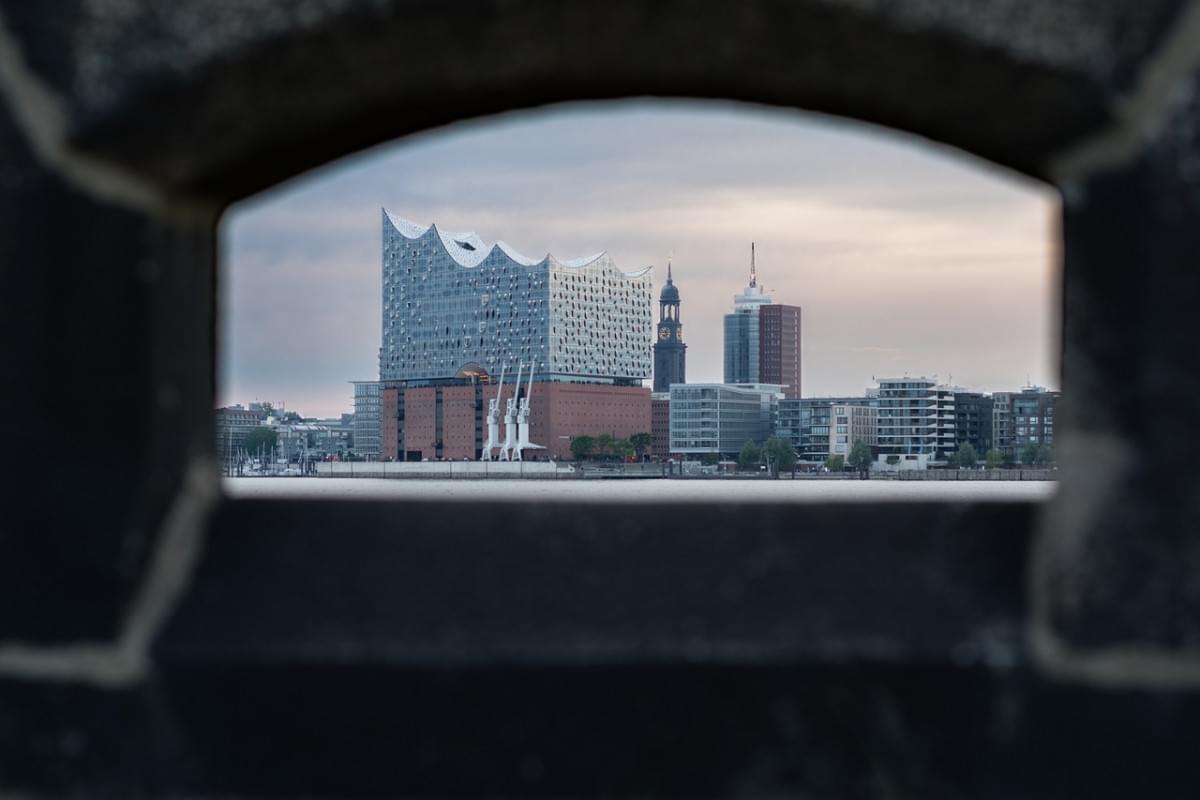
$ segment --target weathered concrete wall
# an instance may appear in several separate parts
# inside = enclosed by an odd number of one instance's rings
[[[784,792],[809,796],[1192,797],[1200,772],[1189,746],[1200,732],[1199,493],[1187,463],[1195,440],[1198,222],[1200,5],[1182,0],[931,0],[901,4],[877,0],[614,0],[607,2],[312,0],[302,2],[3,0],[0,4],[0,354],[6,380],[0,403],[22,455],[0,467],[6,502],[0,545],[0,792],[109,794]],[[1064,403],[1059,451],[1066,480],[1046,512],[1034,506],[755,507],[744,505],[495,508],[488,532],[439,505],[222,501],[212,460],[214,225],[225,205],[358,148],[460,119],[562,100],[632,96],[719,97],[841,114],[913,132],[1054,183],[1064,191]],[[89,456],[87,430],[120,419],[131,449],[84,477],[60,472],[65,454]]]

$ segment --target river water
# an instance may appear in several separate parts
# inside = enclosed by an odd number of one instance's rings
[[[226,494],[236,498],[321,498],[336,499],[549,502],[780,502],[1007,501],[1036,501],[1051,498],[1058,484],[1047,481],[741,480],[673,480],[651,479],[600,480],[506,480],[342,478],[287,478],[245,477],[222,479]]]

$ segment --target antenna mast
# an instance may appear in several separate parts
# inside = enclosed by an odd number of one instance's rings
[[[751,259],[750,282],[750,287],[757,287],[756,276],[755,253],[755,243],[752,241],[751,248]]]

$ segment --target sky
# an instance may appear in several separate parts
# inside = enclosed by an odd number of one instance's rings
[[[822,115],[739,104],[648,100],[560,105],[462,123],[391,142],[328,164],[231,207],[221,222],[217,404],[269,401],[312,417],[353,411],[351,380],[375,380],[381,335],[381,206],[404,218],[454,231],[475,230],[487,243],[502,239],[530,257],[571,258],[606,250],[625,272],[653,266],[657,296],[670,257],[681,306],[689,383],[722,380],[722,318],[748,280],[751,241],[756,243],[758,279],[775,301],[802,306],[802,388],[804,396],[861,394],[878,377],[924,375],[979,391],[1014,390],[1031,383],[1058,389],[1059,199],[1052,188],[963,153],[907,134]]]

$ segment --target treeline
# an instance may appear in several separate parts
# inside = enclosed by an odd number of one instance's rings
[[[637,433],[627,438],[616,438],[610,434],[601,434],[597,436],[573,436],[570,442],[570,449],[575,460],[579,461],[590,460],[614,460],[625,461],[635,456],[640,460],[648,452],[652,443],[652,436],[648,433]]]

